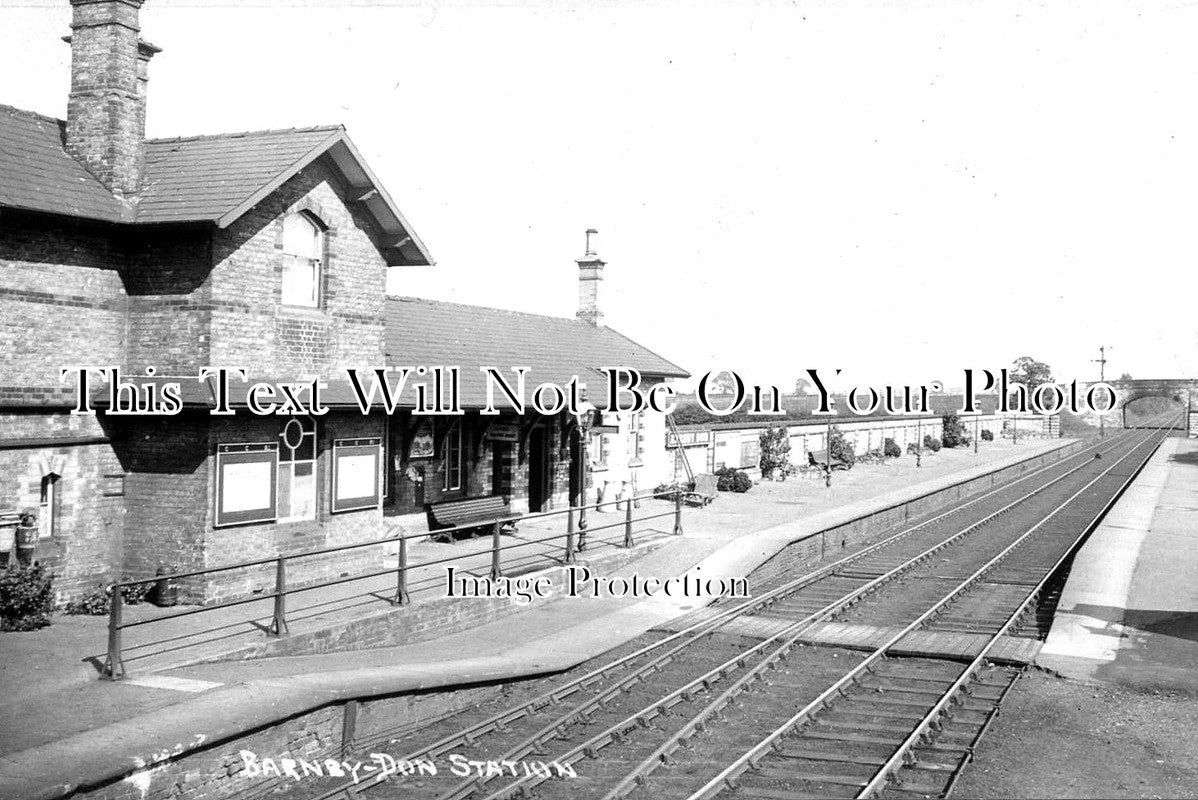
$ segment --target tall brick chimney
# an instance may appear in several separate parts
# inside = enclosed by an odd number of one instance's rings
[[[145,111],[148,60],[161,49],[139,39],[139,12],[144,0],[70,0],[73,9],[72,34],[64,39],[70,44],[72,53],[71,84],[67,114],[66,149],[119,198],[132,199],[140,189],[144,167]]]
[[[576,313],[577,318],[594,326],[600,325],[603,317],[598,305],[598,297],[599,283],[602,279],[602,271],[606,263],[597,256],[595,241],[597,234],[596,229],[587,229],[586,234],[586,254],[580,259],[576,260],[579,270],[579,307]]]

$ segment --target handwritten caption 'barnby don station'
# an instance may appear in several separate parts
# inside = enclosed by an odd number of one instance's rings
[[[386,753],[370,753],[367,761],[348,761],[329,758],[313,760],[283,756],[273,757],[261,757],[252,751],[242,749],[239,753],[243,768],[240,774],[247,778],[289,778],[295,781],[324,778],[349,779],[355,784],[384,781],[395,777],[416,776],[436,776],[443,769],[455,777],[537,777],[550,779],[577,778],[577,773],[570,765],[555,761],[546,762],[535,760],[476,760],[457,753],[447,754],[442,765],[430,758],[398,759]]]

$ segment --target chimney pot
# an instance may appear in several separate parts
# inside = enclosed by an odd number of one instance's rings
[[[131,200],[140,190],[144,167],[145,105],[148,60],[160,49],[139,39],[139,12],[144,0],[71,0],[73,11],[71,36],[67,37],[72,53],[71,82],[67,116],[66,149],[118,198]]]

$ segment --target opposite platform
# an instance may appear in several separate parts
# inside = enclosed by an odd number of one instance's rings
[[[1162,445],[1076,557],[1047,640],[1035,663],[1070,677],[1119,683],[1131,686],[1198,692],[1198,439],[1169,438]]]

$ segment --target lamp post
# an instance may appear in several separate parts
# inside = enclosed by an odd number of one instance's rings
[[[922,429],[922,417],[917,417],[917,421],[916,462],[917,468],[921,467],[921,459],[923,446]]]
[[[832,426],[830,421],[827,426],[826,437],[825,462],[825,486],[831,488],[831,472]]]
[[[577,466],[578,471],[579,491],[578,540],[576,550],[581,551],[585,549],[586,541],[586,530],[588,526],[587,515],[587,486],[589,455],[588,451],[590,430],[593,420],[593,415],[596,407],[584,399],[579,406],[579,413],[576,417],[579,437],[579,462]]]
[[[980,414],[975,413],[974,417],[975,421],[975,434],[973,442],[973,448],[975,455],[978,451],[979,443],[978,442],[979,436]]]

